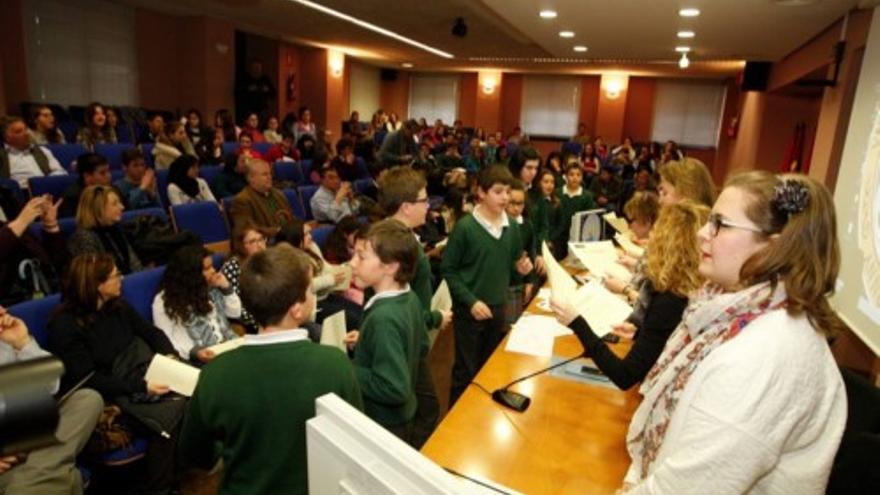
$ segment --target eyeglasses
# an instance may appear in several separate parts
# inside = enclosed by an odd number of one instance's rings
[[[718,213],[711,213],[708,218],[707,223],[709,226],[709,235],[713,238],[717,236],[721,228],[732,228],[750,231],[761,234],[766,234],[763,230],[754,226],[736,223],[725,219]]]
[[[412,202],[417,203],[428,203],[429,199],[429,197],[425,197],[423,198],[419,198]]]
[[[263,236],[243,241],[245,245],[252,245],[261,243],[264,244],[267,242],[267,238]]]
[[[526,203],[523,201],[508,201],[508,205],[515,206],[522,206]]]

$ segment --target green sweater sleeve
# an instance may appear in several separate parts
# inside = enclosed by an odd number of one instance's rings
[[[467,232],[463,227],[462,223],[467,218],[463,218],[455,227],[449,237],[441,265],[441,268],[444,278],[447,282],[453,299],[461,303],[470,308],[478,301],[477,297],[467,286],[459,272],[464,253],[468,247]]]
[[[203,469],[210,469],[216,462],[218,456],[214,448],[214,438],[203,418],[201,399],[204,386],[199,379],[199,384],[189,402],[178,442],[178,450],[182,463],[187,466],[191,466]]]
[[[426,328],[429,329],[438,328],[442,320],[442,314],[438,311],[431,311],[431,306],[432,292],[431,294],[432,282],[430,264],[420,245],[415,274],[410,284],[412,289],[418,298],[423,310]]]
[[[372,367],[367,367],[355,363],[355,372],[363,395],[378,403],[393,406],[405,405],[411,389],[409,368],[406,358],[406,353],[400,334],[395,328],[384,327],[379,331],[375,332],[372,353]]]

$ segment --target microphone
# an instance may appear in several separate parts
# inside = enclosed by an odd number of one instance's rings
[[[496,389],[491,395],[494,401],[504,406],[519,412],[523,412],[527,410],[531,403],[531,399],[523,394],[508,390],[512,386],[533,377],[565,365],[583,357],[583,354],[579,354],[574,357],[570,358],[517,379],[500,388]]]

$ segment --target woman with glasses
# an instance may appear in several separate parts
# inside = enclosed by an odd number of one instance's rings
[[[231,242],[232,252],[222,266],[220,272],[228,281],[233,292],[237,295],[241,295],[239,282],[241,274],[241,268],[244,263],[251,255],[266,250],[268,239],[267,232],[251,222],[244,222],[235,226]],[[256,333],[258,329],[257,324],[253,317],[246,309],[242,307],[239,319],[240,323],[245,326],[247,333]]]
[[[622,390],[628,389],[645,378],[661,353],[670,335],[680,322],[690,294],[699,289],[705,279],[697,272],[702,258],[697,233],[706,222],[709,215],[708,207],[685,201],[662,209],[656,224],[650,233],[644,271],[645,277],[643,292],[646,304],[636,306],[628,321],[634,321],[633,332],[637,326],[636,338],[628,354],[621,358],[616,356],[593,330],[570,301],[552,300],[551,306],[560,322],[572,329],[585,349],[586,353],[609,379]]]
[[[830,471],[846,422],[847,402],[841,377],[826,340],[843,326],[827,300],[834,290],[840,263],[834,204],[828,189],[813,179],[798,174],[776,176],[759,170],[731,177],[714,206],[710,219],[699,231],[701,258],[699,271],[709,282],[692,298],[684,316],[640,390],[644,398],[631,421],[626,443],[632,462],[624,481],[625,493],[824,493]]]
[[[68,249],[72,257],[90,253],[109,253],[122,274],[127,274],[144,269],[141,262],[121,226],[122,214],[125,208],[117,191],[110,186],[89,186],[83,190],[77,207],[76,220],[77,229],[68,241]]]
[[[63,361],[65,372],[62,382],[62,390],[86,380],[82,386],[94,389],[102,395],[106,403],[119,406],[124,411],[121,420],[139,435],[147,437],[149,444],[146,459],[145,493],[165,493],[172,488],[175,464],[175,445],[186,401],[183,397],[171,394],[167,385],[145,380],[146,368],[156,354],[174,355],[176,351],[163,332],[148,322],[121,296],[123,275],[108,253],[88,253],[76,257],[71,262],[62,292],[62,303],[50,319],[48,349]]]

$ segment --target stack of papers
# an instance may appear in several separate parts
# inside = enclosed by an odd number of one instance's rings
[[[625,235],[629,233],[630,229],[626,220],[617,216],[615,212],[610,212],[604,215],[603,214],[603,219],[610,225],[618,232]]]
[[[145,374],[145,381],[166,385],[173,391],[188,397],[192,396],[197,383],[200,371],[193,366],[161,354],[155,354]]]
[[[610,240],[591,243],[569,243],[569,250],[594,276],[599,277],[611,276],[621,280],[627,283],[632,279],[632,273],[625,267],[617,262],[617,254]]]
[[[624,251],[629,255],[635,258],[640,258],[644,256],[645,252],[643,248],[634,243],[628,235],[619,234],[615,236],[615,239]]]

